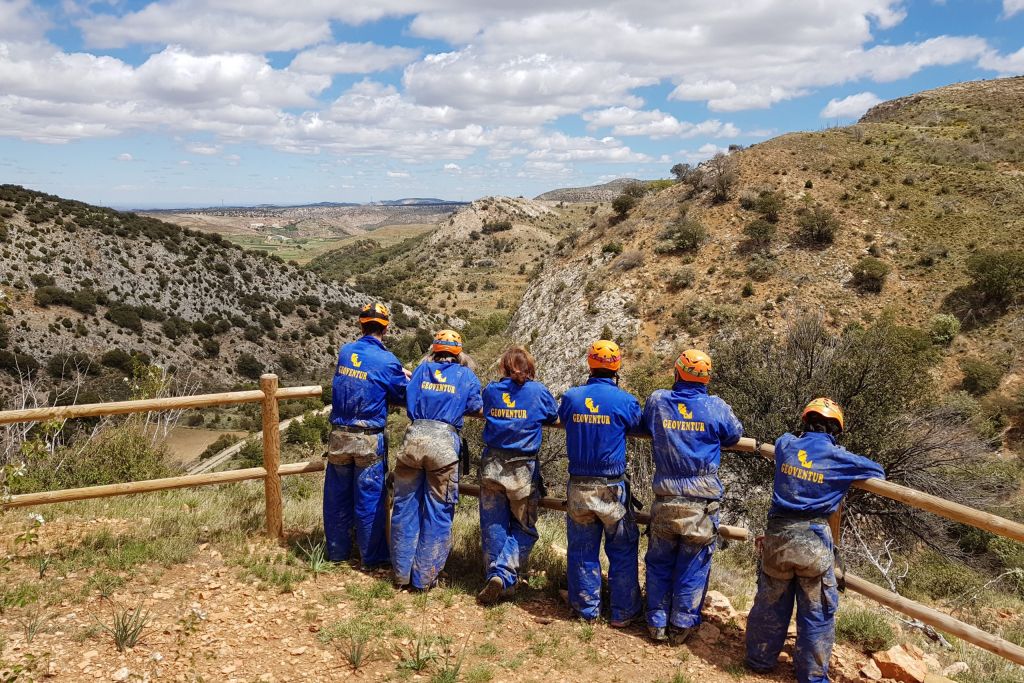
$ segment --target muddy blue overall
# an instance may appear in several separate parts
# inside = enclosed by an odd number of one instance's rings
[[[772,501],[762,549],[757,593],[748,620],[746,636],[746,663],[754,671],[767,672],[774,668],[784,643],[795,603],[797,628],[794,669],[798,683],[827,683],[839,596],[834,568],[833,541],[827,518],[836,511],[853,481],[885,477],[881,465],[838,446],[832,436],[822,432],[807,432],[800,436],[785,434],[775,442],[775,470]]]
[[[723,494],[723,486],[718,474],[722,447],[734,445],[742,437],[743,427],[730,408],[720,397],[708,395],[706,384],[679,380],[670,390],[657,390],[646,400],[640,429],[652,436],[652,450],[655,469],[652,488],[656,498],[653,507],[646,558],[647,625],[657,628],[673,627],[683,629],[699,626],[718,532],[718,504]]]
[[[423,363],[413,372],[407,391],[407,410],[412,423],[408,428],[394,468],[394,499],[391,520],[391,553],[396,583],[423,590],[432,587],[445,564],[451,548],[451,528],[458,499],[460,434],[464,414],[479,412],[482,406],[479,381],[471,369],[452,362],[428,362]]]
[[[335,561],[345,561],[351,557],[353,528],[363,566],[386,565],[389,561],[386,534],[386,498],[384,484],[387,466],[384,444],[384,432],[389,402],[404,402],[407,381],[400,362],[376,337],[368,335],[341,347],[332,386],[332,406],[330,421],[334,427],[329,438],[323,497],[323,517],[328,559]]]
[[[570,480],[567,489],[568,508],[567,523],[567,577],[570,607],[583,619],[592,620],[600,615],[601,568],[599,559],[602,537],[609,562],[610,614],[612,622],[625,622],[638,616],[642,608],[638,575],[638,553],[639,531],[630,502],[631,498],[626,477],[626,434],[638,428],[641,415],[640,405],[636,398],[617,387],[613,379],[591,377],[587,384],[569,389],[562,397],[557,414],[565,427]]]
[[[537,455],[542,443],[542,425],[557,421],[557,403],[544,384],[530,380],[521,385],[508,377],[487,386],[483,392],[483,408],[485,419],[483,434],[484,447],[480,468],[480,525],[487,580],[498,576],[507,590],[519,581],[520,570],[526,566],[531,551],[538,537],[536,526],[539,501],[543,487]]]

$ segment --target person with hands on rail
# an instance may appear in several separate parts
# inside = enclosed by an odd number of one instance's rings
[[[487,583],[477,596],[481,604],[490,604],[513,594],[527,564],[530,553],[539,536],[536,528],[538,505],[543,489],[538,454],[543,438],[543,425],[557,422],[557,404],[550,392],[542,383],[535,381],[535,360],[522,346],[511,346],[500,358],[502,379],[487,385],[483,392],[483,410],[485,421],[483,432],[484,447],[480,467],[480,525]]]
[[[769,672],[775,667],[786,637],[795,602],[797,629],[794,669],[798,683],[828,683],[829,662],[834,640],[839,593],[835,570],[834,542],[828,521],[829,516],[836,512],[849,488],[856,481],[872,478],[884,479],[884,470],[878,463],[850,452],[836,443],[846,426],[842,408],[830,398],[819,398],[810,402],[802,412],[803,433],[796,435],[787,432],[775,442],[775,469],[772,498],[765,535],[758,540],[760,567],[755,601],[748,618],[746,636],[746,666],[756,672]]]
[[[682,352],[675,364],[673,389],[654,391],[646,401],[640,428],[651,436],[654,470],[652,490],[656,497],[652,507],[646,565],[647,620],[650,636],[657,641],[671,640],[674,645],[683,643],[701,623],[701,611],[707,589],[712,559],[718,536],[719,504],[725,490],[719,475],[721,449],[736,444],[743,435],[743,427],[725,400],[707,393],[713,362],[703,351],[693,349]]]
[[[609,340],[598,340],[590,346],[587,356],[590,378],[584,385],[571,388],[562,396],[558,411],[559,420],[565,425],[569,475],[567,491],[567,565],[568,603],[583,620],[592,621],[600,616],[601,568],[599,558],[602,536],[609,561],[608,581],[610,589],[610,625],[619,628],[629,625],[642,611],[638,573],[638,552],[639,532],[632,505],[632,497],[626,475],[626,436],[639,427],[641,412],[638,399],[616,386],[622,359],[618,345]]]
[[[480,381],[467,365],[461,336],[453,330],[441,330],[434,338],[430,355],[413,372],[406,394],[406,406],[411,423],[407,430],[394,469],[394,499],[391,520],[391,551],[395,582],[398,586],[426,590],[434,586],[451,550],[451,528],[458,499],[459,455],[463,446],[460,432],[465,414],[479,413],[482,407]]]
[[[389,309],[383,303],[370,303],[361,309],[358,319],[363,337],[341,347],[332,384],[331,432],[329,436],[323,495],[323,518],[328,560],[337,562],[349,560],[351,554],[353,529],[363,568],[386,566],[390,563],[385,530],[387,517],[385,483],[387,464],[385,429],[389,403],[404,402],[409,375],[395,355],[386,349],[383,342],[390,320]]]

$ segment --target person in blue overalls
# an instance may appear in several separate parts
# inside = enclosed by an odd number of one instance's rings
[[[616,386],[622,360],[618,344],[600,339],[591,345],[587,360],[591,375],[586,384],[571,388],[562,396],[558,411],[559,420],[565,425],[569,475],[567,491],[567,565],[568,603],[583,620],[592,621],[600,616],[601,568],[599,558],[602,536],[609,561],[608,581],[610,589],[610,625],[619,628],[629,625],[642,611],[638,573],[638,552],[639,532],[631,502],[632,498],[626,478],[626,435],[639,427],[641,412],[638,400]]]
[[[730,407],[720,397],[709,395],[707,387],[712,371],[711,359],[703,352],[691,348],[680,355],[674,366],[675,382],[671,390],[656,390],[646,401],[640,428],[651,435],[654,465],[653,490],[655,501],[652,507],[646,565],[647,623],[651,637],[657,641],[671,640],[673,645],[683,643],[699,625],[718,533],[719,503],[725,490],[718,474],[722,448],[737,444],[744,430]]]
[[[389,559],[385,529],[386,524],[385,479],[387,468],[384,432],[389,402],[404,402],[408,376],[398,358],[386,349],[382,341],[389,324],[389,311],[382,303],[372,303],[363,307],[358,318],[363,337],[341,347],[332,386],[331,432],[329,438],[323,498],[323,517],[328,559],[335,562],[348,560],[351,554],[353,526],[363,568],[388,565]]]
[[[536,525],[543,485],[537,455],[542,443],[542,425],[557,422],[557,403],[547,388],[535,379],[535,360],[522,346],[512,346],[499,359],[503,379],[489,384],[483,391],[483,409],[485,420],[483,435],[484,447],[480,468],[480,525],[487,582],[476,598],[483,604],[492,604],[501,598],[512,595],[538,536]]]
[[[413,372],[407,392],[407,412],[412,422],[408,428],[394,468],[394,499],[391,520],[391,552],[396,586],[423,590],[433,588],[451,550],[451,528],[458,499],[460,436],[464,414],[480,412],[482,406],[480,382],[472,370],[459,362],[464,356],[461,336],[452,330],[442,330],[435,336],[429,360],[424,360]]]
[[[839,600],[833,541],[827,518],[836,511],[853,482],[871,478],[884,478],[884,470],[879,464],[848,451],[836,444],[836,437],[846,428],[841,407],[829,398],[819,398],[810,402],[802,412],[803,433],[798,436],[786,433],[775,442],[775,470],[772,500],[765,534],[758,544],[761,558],[757,594],[748,619],[746,635],[746,665],[755,672],[769,672],[774,668],[785,640],[795,601],[797,616],[797,632],[794,668],[798,683],[829,683],[828,669],[834,638],[835,616]]]

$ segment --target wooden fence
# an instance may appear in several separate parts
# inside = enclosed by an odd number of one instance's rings
[[[321,386],[280,388],[277,375],[267,374],[260,378],[258,390],[242,391],[169,398],[29,409],[0,412],[0,424],[93,417],[261,402],[262,417],[263,467],[197,474],[144,481],[16,495],[3,500],[4,509],[261,479],[264,483],[267,534],[274,539],[283,538],[283,504],[281,492],[281,477],[323,471],[326,463],[319,461],[280,465],[281,434],[278,405],[281,400],[313,398],[322,396]],[[1024,648],[921,604],[884,589],[860,577],[847,573],[845,577],[847,588],[888,607],[1023,666]],[[854,487],[1020,542],[1024,542],[1024,525],[992,514],[954,503],[920,491],[882,480],[873,479],[854,483]],[[774,446],[745,438],[727,450],[758,454],[769,459],[774,459]],[[719,534],[724,538],[740,541],[752,541],[754,536],[747,529],[722,525]],[[545,508],[565,511],[566,501],[559,498],[543,498],[540,505]],[[479,496],[479,485],[460,483],[460,493]],[[839,524],[837,515],[831,522],[838,541]],[[646,524],[650,517],[644,513],[637,513],[638,522]]]

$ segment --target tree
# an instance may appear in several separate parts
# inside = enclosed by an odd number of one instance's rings
[[[633,209],[637,202],[637,198],[624,192],[614,199],[612,203],[612,207],[618,217],[622,219]]]
[[[807,245],[827,245],[832,244],[839,229],[840,225],[839,221],[831,210],[817,203],[810,209],[802,209],[798,214],[798,238]]]
[[[258,380],[263,373],[264,367],[262,363],[252,355],[248,353],[242,353],[236,361],[235,368],[238,373],[244,377],[254,380]]]
[[[754,202],[754,207],[762,216],[764,220],[773,223],[777,222],[785,203],[784,197],[782,193],[766,190],[759,193]]]
[[[720,203],[728,200],[732,189],[738,177],[736,159],[724,153],[720,152],[705,164],[707,169],[702,181],[712,192],[713,201]]]
[[[677,182],[685,182],[693,170],[689,164],[683,163],[677,163],[671,167],[670,172],[675,178]]]
[[[760,248],[764,248],[769,246],[776,233],[776,226],[764,219],[759,218],[746,225],[743,230],[744,235],[747,237],[751,245]]]

